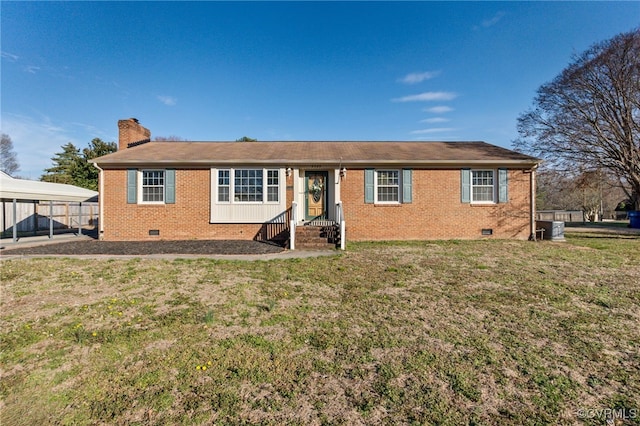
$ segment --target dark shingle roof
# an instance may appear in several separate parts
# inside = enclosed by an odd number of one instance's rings
[[[106,167],[148,166],[180,166],[207,167],[213,165],[243,164],[292,166],[301,165],[332,165],[357,166],[393,164],[420,166],[452,166],[480,164],[531,167],[541,161],[536,158],[483,142],[362,142],[340,141],[254,142],[173,142],[152,142],[119,151],[93,160],[98,165]]]

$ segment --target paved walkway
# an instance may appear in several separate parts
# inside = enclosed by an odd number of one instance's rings
[[[0,249],[10,249],[26,247],[30,247],[65,242],[96,239],[94,237],[86,234],[79,235],[75,233],[70,232],[66,233],[55,234],[50,239],[48,235],[30,236],[20,237],[15,243],[12,238],[4,238],[0,239]]]

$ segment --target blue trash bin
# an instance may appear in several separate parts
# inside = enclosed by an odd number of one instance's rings
[[[632,228],[636,228],[640,229],[640,211],[630,211],[629,210],[628,215],[630,221],[630,225],[628,225]]]

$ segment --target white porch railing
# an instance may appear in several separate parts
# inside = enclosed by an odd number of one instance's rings
[[[345,250],[346,241],[345,240],[345,224],[343,208],[342,201],[338,201],[336,204],[336,221],[339,227],[340,243],[340,249]]]
[[[295,250],[295,239],[297,220],[297,204],[294,200],[292,203],[291,209],[290,230],[290,250]]]
[[[335,204],[335,219],[334,223],[338,226],[339,230],[340,246],[340,250],[345,250],[346,244],[346,234],[345,230],[346,228],[345,224],[343,206],[341,200]],[[289,247],[290,250],[296,250],[296,229],[298,221],[297,214],[297,203],[294,201],[291,208],[290,230]]]

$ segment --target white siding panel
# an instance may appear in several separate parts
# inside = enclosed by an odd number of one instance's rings
[[[212,223],[262,223],[267,222],[279,215],[285,210],[284,203],[280,204],[214,204],[213,208]]]
[[[211,169],[211,210],[210,223],[264,223],[273,219],[284,212],[286,208],[286,176],[284,168],[279,168],[279,203],[232,203],[218,202],[217,184],[218,174],[218,169]],[[263,178],[266,186],[266,172]]]

